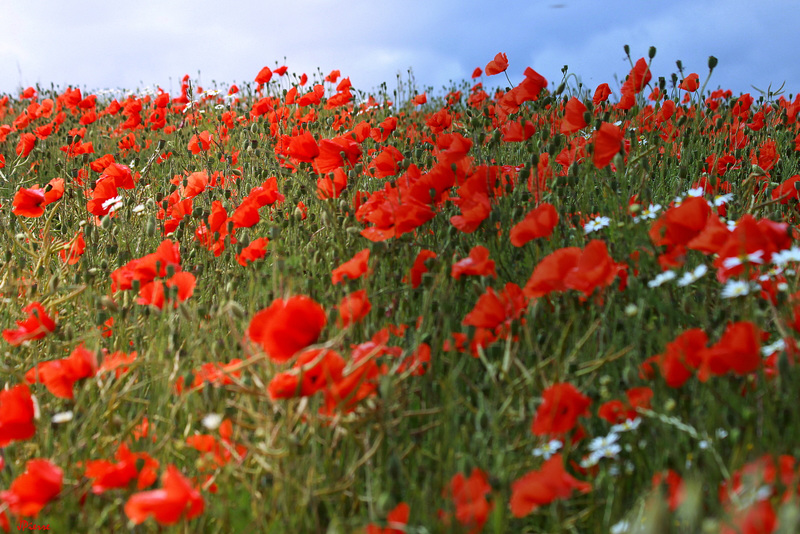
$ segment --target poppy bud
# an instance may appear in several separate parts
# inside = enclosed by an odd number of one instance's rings
[[[625,51],[626,56],[630,56],[630,46],[627,44],[625,44],[623,48],[624,48],[624,53]]]
[[[566,87],[566,83],[564,82],[562,82],[556,89],[554,93],[554,95],[559,95],[563,92]]]
[[[716,67],[718,63],[718,59],[714,56],[709,56],[708,61],[708,67],[710,71],[712,70]]]
[[[101,225],[103,229],[108,230],[112,225],[113,224],[111,219],[109,215],[105,215],[101,221]]]
[[[649,49],[648,54],[649,59],[653,59],[655,57],[656,53],[656,48],[655,46],[651,46]]]

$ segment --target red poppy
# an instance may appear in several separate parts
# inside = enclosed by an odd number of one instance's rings
[[[711,374],[719,376],[732,372],[737,375],[743,376],[756,371],[762,364],[762,359],[760,351],[761,339],[765,334],[749,320],[729,324],[719,341],[705,352],[705,356],[698,373],[698,378],[702,381],[706,381]]]
[[[332,172],[318,178],[317,181],[317,195],[319,199],[339,198],[342,193],[347,186],[347,175],[344,169],[340,167]]]
[[[495,75],[506,71],[508,67],[508,59],[506,53],[498,53],[493,60],[489,62],[486,66],[484,70],[487,76]]]
[[[36,517],[43,507],[58,496],[62,489],[63,471],[47,459],[33,459],[26,463],[25,471],[14,480],[8,490],[0,492],[0,501],[4,502],[12,513],[18,515]]]
[[[566,287],[577,290],[588,296],[597,288],[609,286],[617,276],[623,266],[614,262],[609,255],[605,243],[600,240],[592,240],[583,250],[574,267],[565,275],[563,280]]]
[[[474,79],[480,77],[482,74],[482,70],[480,67],[476,67],[473,71],[471,78]]]
[[[291,157],[301,162],[312,162],[320,153],[319,145],[310,132],[304,131],[303,133],[289,138],[289,145],[287,149],[287,154]]]
[[[32,384],[38,382],[43,384],[55,397],[70,399],[74,398],[73,384],[78,380],[95,376],[98,369],[96,354],[88,350],[81,344],[72,351],[69,357],[63,359],[41,362],[29,370],[25,375],[26,381]]]
[[[591,403],[591,399],[580,393],[581,392],[570,383],[557,383],[546,389],[542,394],[544,402],[538,408],[531,427],[533,434],[538,436],[547,435],[561,436],[576,428],[578,417],[590,415],[588,409]]]
[[[42,188],[21,188],[15,195],[12,203],[13,207],[12,211],[15,215],[23,217],[39,217],[44,213],[45,197],[45,190]]]
[[[130,521],[138,525],[151,516],[160,524],[165,525],[175,524],[183,517],[190,519],[201,514],[204,508],[204,501],[202,496],[180,472],[174,465],[169,465],[161,478],[162,484],[161,489],[137,493],[129,498],[124,507],[125,512]]]
[[[173,287],[177,288],[176,300],[168,300],[173,303],[173,307],[177,308],[178,304],[186,300],[192,296],[196,283],[196,277],[190,272],[181,271],[176,273],[171,277],[165,280],[154,280],[144,285],[140,289],[139,296],[136,302],[141,305],[151,305],[162,310],[167,301],[167,296],[166,291]]]
[[[247,332],[247,337],[253,342],[259,345],[264,352],[276,363],[281,363],[290,359],[295,353],[313,343],[317,340],[327,322],[325,311],[322,306],[307,296],[300,295],[283,299],[279,298],[274,300],[271,305],[255,314],[251,320]]]
[[[494,330],[514,320],[520,318],[527,308],[528,301],[519,286],[509,281],[498,295],[491,286],[478,300],[474,307],[465,317],[461,324]]]
[[[408,276],[404,277],[403,282],[407,283],[411,282],[412,288],[416,289],[421,283],[423,274],[429,271],[428,270],[425,264],[427,260],[438,257],[436,253],[430,250],[422,249],[417,255],[410,271],[410,280]]]
[[[679,88],[691,92],[695,92],[699,87],[699,75],[696,73],[690,73],[680,84]]]
[[[564,469],[562,455],[556,454],[544,463],[540,469],[531,471],[511,484],[512,494],[510,502],[510,508],[513,515],[519,518],[526,516],[535,511],[540,507],[556,500],[570,497],[573,491],[588,493],[592,488],[590,483],[577,480]]]
[[[290,371],[279,373],[274,376],[268,387],[268,393],[272,399],[310,396],[324,389],[329,385],[341,380],[346,363],[340,354],[335,351],[327,349],[306,349],[298,354],[297,360]]]
[[[346,328],[353,324],[362,320],[371,311],[371,304],[368,298],[366,290],[362,289],[349,294],[342,299],[338,307],[339,313],[339,327]]]
[[[255,83],[256,82],[260,84],[264,84],[268,83],[271,79],[273,73],[269,67],[265,66],[260,70],[255,79]]]
[[[219,436],[211,434],[197,434],[190,436],[186,439],[186,444],[202,453],[209,461],[202,470],[219,468],[225,466],[233,459],[240,461],[246,456],[247,448],[241,444],[237,444],[232,440],[233,432],[233,426],[231,420],[225,419],[220,424],[218,430]]]
[[[593,143],[593,163],[597,169],[602,169],[609,165],[616,154],[620,152],[623,138],[623,133],[619,127],[609,123],[603,122],[598,130],[594,134],[592,139]]]
[[[519,248],[534,239],[550,236],[559,220],[558,214],[554,206],[550,203],[544,202],[528,213],[523,220],[515,225],[510,231],[509,236],[511,244]]]
[[[462,276],[466,275],[485,276],[497,276],[495,269],[495,262],[489,258],[489,252],[487,248],[481,245],[477,245],[471,249],[468,257],[453,264],[451,272],[452,277],[457,280]]]
[[[33,401],[28,384],[19,384],[9,389],[0,391],[0,448],[4,447],[15,441],[27,440],[34,436],[35,432],[34,418],[35,414]]]
[[[611,89],[607,83],[603,83],[597,87],[593,96],[593,105],[597,106],[601,103],[607,100],[611,94]]]
[[[354,255],[353,258],[332,270],[332,283],[335,285],[343,281],[345,277],[349,280],[354,280],[359,278],[363,275],[367,273],[370,254],[370,249],[364,249]]]
[[[410,511],[409,505],[404,502],[400,502],[395,508],[388,512],[386,520],[387,526],[385,529],[372,524],[367,525],[366,534],[403,534],[408,531],[405,527],[408,523]]]
[[[136,486],[138,490],[142,490],[150,486],[156,481],[159,462],[146,453],[132,453],[126,444],[122,443],[118,448],[114,458],[117,462],[112,462],[108,460],[90,460],[85,463],[84,477],[92,480],[91,489],[94,494],[101,494],[111,489],[126,489],[134,478],[137,482]]]
[[[86,244],[83,236],[83,232],[80,232],[70,243],[69,249],[61,250],[59,253],[60,259],[69,265],[75,265],[80,259],[85,250]]]
[[[37,139],[34,133],[22,133],[16,149],[16,154],[22,158],[27,158],[27,157],[33,149],[36,143]]]
[[[660,472],[655,474],[652,478],[652,484],[653,488],[659,488],[662,484],[666,486],[667,494],[667,502],[671,511],[676,511],[685,498],[685,487],[682,479],[678,473],[669,468],[665,474]]]
[[[564,116],[562,120],[560,129],[562,134],[568,135],[576,132],[586,127],[587,125],[584,115],[587,111],[586,105],[574,96],[566,103]]]
[[[565,291],[568,287],[564,281],[566,274],[575,268],[581,255],[581,249],[577,247],[567,247],[555,251],[542,259],[535,268],[524,289],[525,295],[529,298],[541,297],[555,291]]]
[[[480,532],[488,519],[489,515],[494,507],[494,503],[486,499],[491,494],[492,488],[488,481],[488,475],[478,468],[474,468],[469,478],[464,477],[462,473],[458,473],[450,480],[449,491],[456,508],[456,519],[463,525],[471,528],[470,533],[474,534]]]
[[[267,247],[269,242],[267,238],[258,238],[253,241],[239,253],[236,256],[237,261],[240,265],[245,266],[265,256]]]
[[[19,345],[25,341],[43,338],[46,334],[55,330],[56,323],[47,313],[42,305],[38,302],[33,302],[24,308],[23,312],[29,314],[28,318],[22,321],[16,321],[17,329],[13,330],[7,329],[3,331],[3,336],[6,341],[12,345]]]
[[[691,329],[684,332],[667,344],[665,352],[649,359],[643,366],[643,370],[647,371],[651,362],[656,363],[668,386],[674,388],[680,387],[690,378],[692,374],[701,364],[704,359],[708,337],[702,329]]]
[[[212,141],[210,131],[206,130],[198,134],[193,135],[188,144],[188,148],[193,155],[195,155],[201,152],[209,149]]]

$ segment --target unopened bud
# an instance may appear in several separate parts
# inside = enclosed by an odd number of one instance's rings
[[[717,65],[718,63],[718,59],[714,56],[709,56],[708,63],[709,70],[713,70]]]

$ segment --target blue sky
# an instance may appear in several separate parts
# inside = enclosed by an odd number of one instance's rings
[[[800,92],[800,63],[794,54],[800,44],[800,3],[788,0],[668,0],[535,0],[499,3],[473,0],[305,0],[276,2],[243,0],[224,7],[222,2],[171,0],[120,2],[114,0],[70,2],[47,0],[24,2],[1,0],[4,25],[0,35],[0,93],[15,93],[21,85],[72,85],[87,89],[155,87],[177,91],[184,73],[208,86],[252,81],[262,66],[288,65],[289,72],[314,74],[339,69],[357,88],[368,92],[385,81],[390,92],[397,87],[398,73],[405,82],[411,67],[418,90],[431,86],[438,92],[451,81],[467,80],[475,67],[484,67],[499,51],[508,54],[510,79],[517,84],[528,65],[557,85],[564,64],[591,90],[604,81],[616,89],[615,74],[622,79],[630,68],[622,48],[630,44],[632,58],[646,56],[650,45],[658,47],[652,69],[655,75],[669,77],[680,58],[687,74],[696,71],[704,81],[710,54],[720,59],[708,87],[758,94],[751,86],[775,89],[786,81],[785,94]],[[488,85],[508,83],[500,76],[483,80]]]

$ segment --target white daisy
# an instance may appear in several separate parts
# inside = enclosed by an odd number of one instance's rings
[[[741,256],[728,257],[724,259],[722,264],[724,268],[731,269],[745,263],[763,264],[764,260],[763,258],[764,252],[763,250],[757,250],[755,252]]]
[[[789,249],[782,250],[772,254],[771,259],[772,263],[779,266],[782,266],[791,261],[794,262],[800,262],[800,247],[793,246]]]
[[[108,199],[102,203],[102,208],[107,209],[109,213],[117,210],[123,206],[123,201],[121,196],[118,196]]]
[[[599,450],[604,449],[609,447],[617,442],[619,438],[619,434],[612,432],[608,434],[608,435],[592,439],[588,446],[591,451],[595,452]]]
[[[560,449],[564,445],[561,441],[554,439],[540,447],[533,450],[532,453],[535,457],[541,457],[545,460],[547,460]]]
[[[215,413],[209,413],[203,417],[201,422],[204,427],[210,430],[216,430],[221,424],[223,420],[222,415]]]
[[[639,417],[632,419],[628,419],[624,422],[619,424],[613,425],[610,430],[615,433],[623,432],[627,431],[634,430],[640,426],[642,419]]]
[[[599,230],[605,227],[609,226],[610,221],[610,217],[599,216],[594,219],[587,222],[584,226],[584,231],[586,235],[594,231]]]
[[[735,280],[729,280],[723,288],[721,295],[722,298],[733,298],[749,294],[751,290],[751,285],[747,281]]]
[[[713,204],[717,207],[724,205],[730,202],[733,198],[733,194],[729,193],[728,194],[720,195],[715,196]]]
[[[637,223],[643,220],[649,219],[653,219],[657,217],[657,213],[661,210],[662,206],[659,204],[650,204],[648,208],[644,209],[639,216],[634,217],[633,222]]]
[[[688,272],[684,272],[680,279],[678,280],[677,285],[680,287],[684,287],[689,285],[693,283],[703,276],[708,272],[708,267],[704,264],[700,264],[692,271]]]
[[[761,352],[764,357],[767,357],[771,355],[776,352],[784,351],[786,345],[784,339],[778,339],[773,343],[765,346],[761,348]]]
[[[704,194],[704,190],[702,187],[688,189],[687,196],[692,197],[702,197]]]
[[[668,281],[672,280],[676,278],[676,273],[671,270],[660,273],[652,280],[647,283],[648,287],[653,288],[657,287]]]

